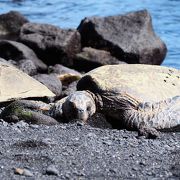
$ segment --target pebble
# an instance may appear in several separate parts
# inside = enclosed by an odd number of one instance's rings
[[[0,124],[4,126],[5,127],[9,126],[8,125],[8,123],[2,119],[0,119]]]
[[[56,165],[49,165],[46,170],[46,174],[50,175],[54,175],[58,176],[59,174],[59,172],[55,166]]]
[[[39,125],[33,124],[32,124],[29,126],[33,129],[38,129],[39,127]]]
[[[17,174],[31,177],[33,176],[33,174],[30,170],[23,168],[24,169],[19,168],[15,168],[14,173]]]

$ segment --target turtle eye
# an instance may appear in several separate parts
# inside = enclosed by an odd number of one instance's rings
[[[91,107],[89,106],[87,106],[87,111],[90,111],[91,109]]]

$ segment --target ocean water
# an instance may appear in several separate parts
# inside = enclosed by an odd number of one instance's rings
[[[167,44],[168,52],[163,64],[163,65],[180,69],[180,0],[99,0],[101,1],[93,0],[30,0],[0,0],[0,14],[5,13],[11,10],[16,10],[20,12],[28,18],[31,22],[47,23],[52,24],[58,26],[62,28],[76,28],[84,17],[95,16],[105,16],[123,14],[127,12],[139,10],[143,9],[147,9],[151,14],[153,21],[153,26],[156,33]]]

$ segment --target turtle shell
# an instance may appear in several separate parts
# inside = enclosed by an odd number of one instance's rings
[[[175,69],[161,66],[150,65],[134,64],[122,64],[118,65],[110,65],[102,66],[91,71],[84,75],[79,81],[77,85],[77,90],[89,90],[94,93],[105,94],[112,93],[116,95],[127,95],[135,99],[140,102],[158,102],[165,99],[180,95],[180,70]]]
[[[26,98],[31,97],[39,97],[50,96],[54,96],[54,94],[45,86],[36,80],[32,78],[28,75],[19,70],[13,66],[7,63],[3,62],[0,61],[0,102],[4,102],[9,101],[16,99]]]

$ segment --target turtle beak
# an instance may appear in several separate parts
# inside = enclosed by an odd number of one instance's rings
[[[88,118],[88,114],[87,111],[86,111],[82,109],[78,109],[77,112],[77,118],[83,121],[84,122],[86,122]]]

